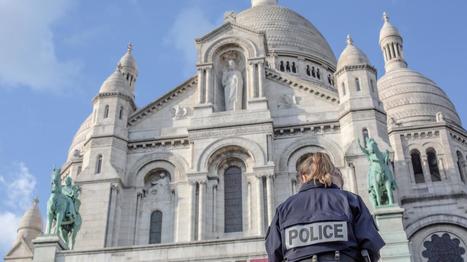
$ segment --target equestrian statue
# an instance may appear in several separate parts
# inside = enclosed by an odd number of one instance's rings
[[[383,154],[380,150],[376,141],[372,138],[365,138],[365,143],[363,147],[361,143],[359,138],[358,143],[363,153],[365,154],[369,161],[368,181],[370,200],[375,208],[386,206],[394,206],[394,199],[393,192],[396,188],[396,184],[394,176],[390,166],[389,152],[386,150]]]
[[[80,188],[76,185],[73,184],[71,177],[66,177],[65,181],[65,185],[62,185],[61,180],[61,169],[53,169],[51,188],[51,194],[47,203],[47,221],[46,234],[58,235],[65,242],[69,249],[73,249],[74,248],[76,236],[81,226],[81,217],[79,213],[79,208],[81,203],[79,199]]]

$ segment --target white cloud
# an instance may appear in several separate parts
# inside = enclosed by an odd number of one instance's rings
[[[20,163],[5,167],[5,165],[0,171],[0,226],[0,255],[6,252],[11,248],[12,244],[16,237],[16,233],[19,222],[23,214],[31,205],[35,188],[36,188],[36,179],[30,172],[25,163],[20,162]]]
[[[193,72],[196,61],[196,52],[195,39],[200,37],[207,33],[215,27],[214,23],[210,21],[207,15],[199,7],[191,7],[183,10],[177,15],[176,19],[172,25],[166,40],[167,43],[174,46],[177,50],[183,53],[185,64],[185,72]]]
[[[0,251],[7,252],[11,248],[13,243],[16,238],[16,231],[20,220],[19,216],[13,213],[9,212],[3,212],[1,213],[0,214],[0,247]]]
[[[79,67],[77,63],[70,61],[62,61],[57,57],[56,50],[54,43],[54,33],[52,28],[66,13],[71,6],[72,0],[17,0],[13,1],[9,0],[0,0],[0,34],[3,38],[0,42],[0,86],[15,87],[29,87],[33,89],[58,91],[71,86],[71,85],[79,74]]]
[[[7,192],[6,200],[6,204],[13,208],[19,208],[23,210],[28,208],[31,204],[33,198],[33,194],[36,186],[36,178],[32,175],[27,167],[24,163],[20,163],[17,165],[17,169],[14,173],[10,174],[11,178],[3,178],[3,183],[6,187],[6,194]]]

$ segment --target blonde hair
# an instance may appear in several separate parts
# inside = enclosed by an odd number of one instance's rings
[[[318,152],[311,155],[305,158],[299,166],[298,169],[298,173],[303,180],[303,176],[306,177],[304,182],[302,179],[301,183],[303,184],[307,183],[311,181],[318,182],[327,186],[331,186],[332,182],[332,175],[335,171],[335,167],[328,155],[324,153]]]

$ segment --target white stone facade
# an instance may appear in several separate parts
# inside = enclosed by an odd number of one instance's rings
[[[134,102],[134,91],[138,75],[136,65],[130,49],[120,62],[116,70],[103,85],[94,102],[93,112],[83,124],[75,136],[63,174],[72,176],[81,187],[81,212],[83,223],[74,251],[57,252],[56,261],[185,261],[196,256],[201,261],[247,261],[265,256],[262,238],[278,204],[297,191],[296,167],[303,156],[317,151],[328,153],[344,175],[345,189],[360,195],[368,201],[367,178],[368,163],[357,144],[367,134],[375,139],[382,148],[391,151],[398,188],[396,196],[401,207],[405,209],[403,220],[414,261],[425,261],[438,250],[436,245],[426,246],[445,233],[462,248],[466,249],[467,241],[467,135],[452,104],[439,87],[422,75],[407,69],[402,50],[402,37],[387,17],[381,33],[381,44],[387,66],[387,73],[378,81],[376,71],[364,53],[355,46],[350,38],[337,64],[334,53],[317,29],[303,17],[271,0],[254,0],[252,8],[238,14],[226,13],[224,24],[210,33],[196,40],[198,54],[197,75],[145,107],[137,109]],[[228,60],[234,60],[243,78],[241,108],[225,112],[222,78]],[[231,167],[237,167],[241,172],[240,179],[231,185],[225,173]],[[422,174],[416,173],[411,153],[420,152]],[[228,208],[242,211],[234,220],[225,215]],[[151,229],[151,218],[154,211],[162,212],[161,222],[155,218]],[[235,186],[240,192],[226,193],[226,185]],[[230,222],[242,229],[230,233]],[[161,245],[149,245],[152,237]]]

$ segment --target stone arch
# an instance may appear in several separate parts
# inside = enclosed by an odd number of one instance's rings
[[[157,153],[152,153],[141,158],[129,169],[128,176],[128,181],[130,185],[137,186],[144,186],[144,179],[148,172],[157,168],[166,169],[170,173],[172,182],[177,181],[184,180],[185,178],[186,171],[188,168],[188,163],[181,157],[173,153],[169,152],[155,152]]]
[[[247,39],[236,37],[231,36],[227,36],[219,39],[211,44],[204,53],[202,57],[204,63],[212,63],[217,52],[225,46],[232,45],[237,46],[241,48],[245,51],[246,58],[257,57],[259,53],[258,47],[251,41]]]
[[[231,146],[243,148],[251,157],[256,165],[266,165],[266,156],[264,150],[255,142],[251,140],[245,138],[235,137],[226,138],[220,139],[210,144],[206,148],[199,157],[194,163],[196,163],[196,170],[199,172],[207,172],[209,167],[209,161],[214,154],[219,150],[225,147]]]
[[[306,148],[310,149],[314,148],[316,149],[321,148],[323,152],[328,153],[332,160],[336,166],[341,167],[344,165],[343,154],[341,148],[331,141],[325,138],[321,137],[315,137],[307,136],[309,137],[304,137],[297,140],[293,143],[288,146],[280,155],[279,163],[278,168],[278,172],[288,172],[289,168],[289,164],[292,157],[298,156],[297,160],[300,156],[295,153],[300,152],[306,153]]]
[[[429,216],[419,219],[415,222],[407,226],[405,230],[407,235],[409,239],[416,233],[424,228],[434,225],[439,224],[449,224],[462,227],[467,230],[467,218],[450,214],[449,215],[445,214],[439,214],[435,215]]]

